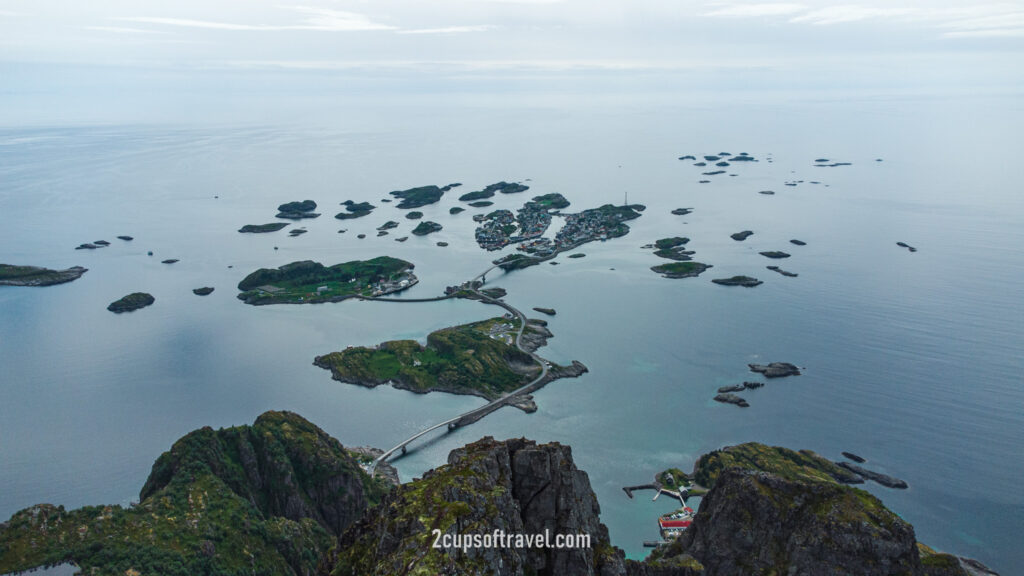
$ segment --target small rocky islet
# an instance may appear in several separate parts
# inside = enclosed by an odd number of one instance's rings
[[[752,363],[748,365],[749,371],[761,374],[767,378],[778,378],[801,375],[800,368],[793,364],[785,362],[773,362],[766,365]]]
[[[654,244],[646,245],[643,248],[655,248],[654,253],[657,257],[683,262],[692,260],[691,256],[696,253],[686,249],[686,245],[690,242],[689,238],[675,236],[656,240]]]
[[[665,278],[678,279],[696,277],[713,266],[711,265],[693,261],[686,261],[684,262],[672,262],[651,267],[651,270],[661,275]]]
[[[784,270],[777,266],[771,265],[765,267],[769,270],[774,271],[784,276],[789,277],[798,277],[798,274]]]
[[[417,208],[438,202],[444,194],[453,188],[462,185],[458,183],[454,183],[441,187],[434,185],[423,186],[404,190],[388,192],[390,195],[402,200],[395,206],[400,209],[410,209]]]
[[[497,193],[510,194],[523,192],[529,190],[529,186],[519,183],[511,183],[502,181],[486,186],[483,190],[466,193],[459,197],[459,200],[467,202],[487,199],[492,197]]]
[[[260,225],[248,224],[238,230],[239,233],[268,233],[278,231],[290,225],[286,222],[273,222],[275,223],[259,224]]]
[[[78,279],[89,270],[80,266],[76,266],[62,270],[55,270],[34,266],[0,264],[0,286],[44,287],[71,282]]]
[[[313,212],[317,207],[317,203],[312,200],[305,200],[301,201],[294,201],[285,203],[278,206],[278,211],[277,218],[297,220],[311,218],[317,218],[321,214]]]
[[[116,313],[120,313],[129,312],[150,306],[155,303],[155,298],[151,294],[140,292],[135,292],[127,295],[108,305],[107,310]]]
[[[444,228],[441,224],[431,221],[422,221],[410,232],[414,235],[419,236],[423,236],[440,231]]]
[[[371,214],[375,207],[375,206],[366,201],[357,203],[352,200],[348,200],[340,204],[346,207],[344,212],[341,212],[335,215],[335,218],[341,220],[346,220],[360,218]]]
[[[739,286],[751,288],[764,283],[756,278],[743,275],[738,275],[728,278],[712,279],[712,282],[719,285],[728,286]]]

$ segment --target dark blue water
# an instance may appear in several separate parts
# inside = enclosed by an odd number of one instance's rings
[[[920,540],[942,550],[973,556],[1008,574],[1023,569],[1024,496],[1017,487],[1024,474],[1024,311],[1024,202],[1020,194],[1023,113],[1015,99],[901,99],[660,102],[627,98],[592,105],[561,96],[542,106],[512,105],[504,99],[484,99],[471,106],[368,106],[299,125],[164,126],[110,125],[9,128],[0,133],[0,262],[58,267],[82,265],[91,270],[75,283],[43,289],[0,288],[0,517],[40,501],[74,506],[134,500],[154,459],[178,437],[197,427],[244,424],[268,409],[296,410],[347,444],[389,447],[418,429],[482,403],[476,398],[344,386],[310,363],[317,354],[397,338],[424,338],[431,330],[497,313],[476,303],[452,302],[412,306],[350,302],[321,306],[247,307],[235,299],[234,285],[251,270],[304,258],[330,263],[388,254],[414,261],[421,282],[409,296],[428,296],[483,269],[494,256],[475,248],[471,212],[449,217],[456,195],[421,210],[445,230],[396,244],[412,227],[393,206],[377,202],[391,190],[460,180],[468,191],[499,180],[530,180],[530,193],[497,198],[496,207],[516,208],[532,193],[561,192],[580,209],[628,199],[649,206],[627,237],[583,247],[587,257],[491,278],[518,307],[554,306],[553,339],[542,353],[556,361],[582,360],[592,371],[581,379],[557,381],[535,395],[540,409],[532,416],[507,408],[472,426],[431,440],[397,463],[405,479],[444,462],[448,450],[487,435],[570,443],[578,465],[589,472],[615,543],[640,558],[642,540],[656,537],[654,517],[672,503],[625,499],[620,486],[645,482],[669,465],[689,468],[700,453],[728,444],[754,440],[816,451],[835,459],[843,449],[868,457],[871,467],[909,481],[906,492],[867,486],[915,527]],[[661,261],[639,246],[672,234],[688,236],[699,260],[715,266],[698,279],[666,280],[647,270]],[[715,388],[748,379],[747,362],[790,361],[806,368],[805,374],[747,393],[750,409],[712,403]],[[323,213],[302,236],[237,234],[241,224],[271,222],[278,203],[305,198],[317,200]],[[700,171],[677,155],[746,151],[763,160],[699,185]],[[156,305],[130,315],[106,312],[107,303],[139,289],[154,294]],[[348,198],[380,205],[372,217],[342,223],[331,217]],[[766,281],[756,289],[715,287],[709,279],[749,274]],[[389,218],[403,223],[390,237],[376,238],[374,228]],[[103,238],[114,244],[100,251],[74,251],[74,245]],[[814,168],[818,157],[853,163],[850,167]],[[773,263],[757,253],[783,249],[793,257]],[[764,269],[770,263],[800,274],[788,279]],[[728,235],[747,228],[756,234],[736,243]],[[190,291],[205,284],[217,289],[204,299]],[[685,218],[668,214],[677,207],[696,208]],[[912,254],[894,245],[899,240],[920,248]]]

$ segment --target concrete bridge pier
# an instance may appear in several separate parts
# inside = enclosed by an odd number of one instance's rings
[[[401,450],[401,451],[404,456],[407,452],[407,447],[405,446],[403,446]]]

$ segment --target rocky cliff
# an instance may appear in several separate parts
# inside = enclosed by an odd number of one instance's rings
[[[89,574],[232,575],[309,575],[326,566],[327,555],[338,535],[386,490],[382,483],[369,478],[339,442],[296,414],[270,411],[258,418],[254,425],[217,430],[205,428],[186,435],[157,460],[135,506],[86,507],[71,511],[51,505],[37,505],[17,513],[0,527],[0,573],[71,561]]]
[[[489,437],[451,452],[448,463],[392,490],[383,481],[368,478],[352,455],[366,462],[374,453],[354,453],[297,414],[268,411],[252,425],[218,430],[204,428],[185,436],[157,460],[135,506],[87,507],[72,511],[47,504],[27,508],[0,526],[0,574],[72,561],[89,574],[372,576],[410,575],[687,576],[799,575],[912,576],[989,576],[995,574],[978,562],[937,552],[915,541],[914,529],[867,492],[841,484],[849,473],[813,453],[748,443],[710,453],[699,460],[692,477],[676,470],[672,476],[698,478],[709,488],[689,530],[675,542],[654,551],[644,562],[628,560],[611,544],[586,472],[576,469],[569,446],[516,439],[499,442]],[[590,539],[561,549],[524,541],[537,536],[579,535]]]
[[[542,445],[523,439],[498,442],[489,437],[452,452],[447,465],[425,474],[423,478],[400,487],[344,534],[339,543],[340,552],[334,576],[356,576],[409,574],[580,575],[625,575],[623,557],[610,546],[606,527],[599,522],[599,506],[586,473],[575,468],[570,448],[556,443]],[[591,538],[591,546],[563,549],[508,546],[460,549],[433,548],[434,541],[445,535],[492,535],[496,530],[509,535],[557,534],[585,534]]]
[[[254,425],[215,430],[208,427],[192,432],[178,441],[154,463],[150,476],[140,493],[140,502],[149,499],[174,482],[187,482],[198,474],[212,473],[235,493],[246,500],[267,517],[281,517],[297,521],[307,518],[314,520],[332,534],[339,534],[360,516],[370,503],[379,501],[383,490],[377,483],[366,483],[366,476],[339,442],[311,423],[295,414],[287,412],[267,412],[257,418]]]
[[[810,451],[799,452],[756,444],[746,444],[706,454],[698,460],[694,475],[713,488],[704,497],[691,527],[675,542],[651,554],[643,563],[629,562],[627,568],[632,576],[832,575],[869,576],[967,576],[995,574],[976,561],[939,553],[917,542],[913,528],[868,492],[841,484],[850,480],[840,468]]]

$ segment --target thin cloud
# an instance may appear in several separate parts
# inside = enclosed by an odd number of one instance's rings
[[[552,4],[561,3],[566,0],[478,0],[482,2],[492,3],[515,4]]]
[[[169,26],[234,31],[293,31],[300,30],[338,32],[377,31],[396,30],[394,26],[374,22],[365,15],[351,12],[301,6],[295,6],[288,9],[309,16],[297,24],[276,25],[252,24],[181,18],[151,17],[122,17],[114,19],[121,21]]]
[[[865,20],[867,19],[900,17],[914,14],[914,10],[902,8],[881,8],[859,5],[843,5],[814,10],[800,16],[794,17],[790,22],[801,22],[816,25],[827,25]]]
[[[455,26],[436,28],[415,29],[397,30],[398,34],[445,34],[460,33],[483,32],[496,28],[492,25],[472,25],[468,26]]]
[[[943,35],[948,38],[996,38],[1019,37],[1024,37],[1024,28],[993,28],[989,29],[975,30],[948,32]]]
[[[704,14],[705,16],[718,17],[755,17],[788,15],[805,11],[807,7],[805,5],[793,3],[761,3],[757,4],[734,4],[713,10]]]
[[[94,31],[107,32],[119,34],[139,35],[162,34],[166,34],[166,32],[149,29],[134,28],[126,27],[100,26],[87,26],[82,28],[84,29]]]

